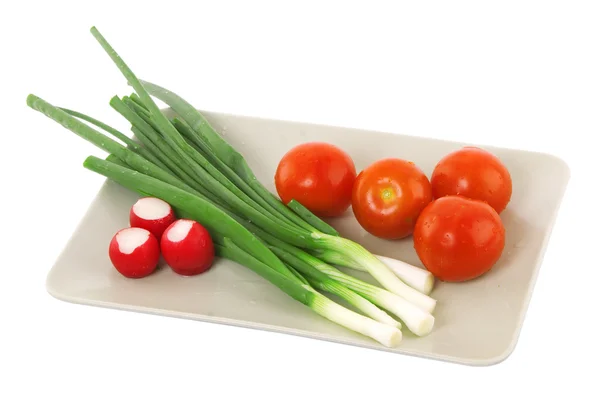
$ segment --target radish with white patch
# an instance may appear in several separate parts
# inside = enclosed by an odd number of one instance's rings
[[[118,231],[113,237],[109,246],[109,257],[114,267],[124,276],[130,278],[142,278],[151,274],[156,268],[158,264],[160,256],[160,249],[158,240],[148,230],[136,227],[130,227]]]
[[[176,219],[175,213],[168,203],[160,199],[152,197],[145,197],[138,200],[132,207],[130,211],[130,227],[137,227],[148,230],[155,236],[157,240],[160,240],[164,232]]]
[[[180,219],[171,224],[164,232],[162,236],[160,245],[163,257],[166,262],[176,274],[190,276],[199,274],[209,269],[213,262],[215,254],[214,245],[209,233],[202,225],[195,221],[186,219]]]

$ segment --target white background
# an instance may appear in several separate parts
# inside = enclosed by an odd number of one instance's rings
[[[172,2],[130,4],[123,2],[14,2],[4,4],[0,16],[1,189],[2,199],[0,302],[0,399],[43,398],[77,399],[300,398],[418,398],[497,399],[571,395],[577,399],[597,398],[599,245],[598,186],[599,159],[596,139],[600,133],[600,11],[598,1],[460,1],[387,3],[267,2]],[[25,98],[30,91],[56,104],[83,110],[126,129],[106,104],[112,95],[130,93],[126,83],[87,30],[95,24],[139,75],[174,89],[201,109],[372,129],[553,153],[571,165],[571,180],[549,245],[516,351],[504,362],[492,367],[467,367],[259,331],[74,305],[53,299],[45,291],[45,277],[103,181],[80,166],[86,155],[102,153],[26,107]]]

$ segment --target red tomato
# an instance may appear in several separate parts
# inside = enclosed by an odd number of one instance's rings
[[[512,180],[508,170],[499,158],[487,151],[474,147],[466,147],[451,153],[442,158],[435,168],[431,178],[432,190],[435,199],[448,195],[460,195],[470,198],[487,202],[499,213],[503,211],[509,202],[512,194]]]
[[[411,234],[418,216],[423,209],[432,199],[430,182],[425,175],[414,163],[399,159],[389,158],[377,161],[365,169],[358,175],[353,189],[352,206],[354,214],[360,225],[367,231],[377,237],[388,239],[401,239]]]
[[[351,205],[352,187],[357,174],[353,161],[349,155],[336,146],[326,143],[311,142],[296,146],[286,153],[279,163],[275,176],[276,189],[282,201],[286,204],[294,199],[316,215],[322,217],[336,217],[344,213]]]
[[[426,269],[439,279],[448,282],[460,282],[476,278],[489,271],[501,256],[505,243],[505,230],[502,222],[498,214],[491,206],[484,202],[459,196],[446,196],[433,201],[425,208],[417,220],[413,237],[415,250]]]

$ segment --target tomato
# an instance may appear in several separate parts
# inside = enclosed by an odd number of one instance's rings
[[[386,239],[399,239],[409,236],[412,232],[418,216],[423,209],[432,199],[431,184],[426,176],[414,163],[400,159],[388,158],[377,161],[366,168],[358,175],[353,189],[352,202],[352,208],[355,216],[360,225],[368,232],[375,236]]]
[[[354,163],[350,156],[338,147],[328,143],[312,142],[299,145],[293,148],[284,155],[277,168],[275,176],[276,189],[282,201],[287,205],[293,198],[319,217],[338,217],[350,207],[353,183],[356,177],[356,171]]]
[[[487,151],[476,147],[465,147],[447,155],[439,161],[434,170],[431,179],[432,189],[434,198],[439,198],[448,195],[460,195],[470,198],[487,202],[499,213],[505,209],[510,200],[512,193],[512,181],[509,171],[499,158]]]
[[[491,206],[484,202],[466,198],[462,196],[446,196],[433,201],[423,210],[417,221],[413,237],[415,250],[426,269],[440,280],[450,282],[460,282],[470,280],[478,277],[489,271],[501,256],[505,243],[505,230],[502,222],[498,214]]]

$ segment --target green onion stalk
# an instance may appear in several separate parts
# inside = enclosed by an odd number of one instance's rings
[[[57,107],[34,95],[28,95],[27,104],[108,153],[106,160],[93,157],[87,158],[83,166],[140,194],[160,198],[172,205],[178,212],[202,223],[215,236],[218,255],[243,264],[274,284],[286,293],[332,321],[370,337],[387,346],[395,346],[401,339],[401,323],[388,315],[385,309],[400,318],[416,334],[424,334],[434,322],[427,317],[435,307],[435,300],[399,279],[381,260],[356,243],[342,237],[330,226],[296,201],[284,204],[258,181],[243,157],[218,134],[198,111],[175,93],[148,82],[140,81],[95,27],[91,32],[136,92],[122,98],[115,96],[110,101],[110,106],[131,124],[131,130],[137,141],[98,120],[76,111]],[[346,275],[313,255],[321,252],[355,267],[359,265],[371,274],[384,288],[379,288]],[[176,112],[177,116],[169,121],[151,97],[162,100]],[[342,299],[364,315],[341,306],[317,291],[328,292]],[[113,138],[101,133],[94,128],[101,129]]]

